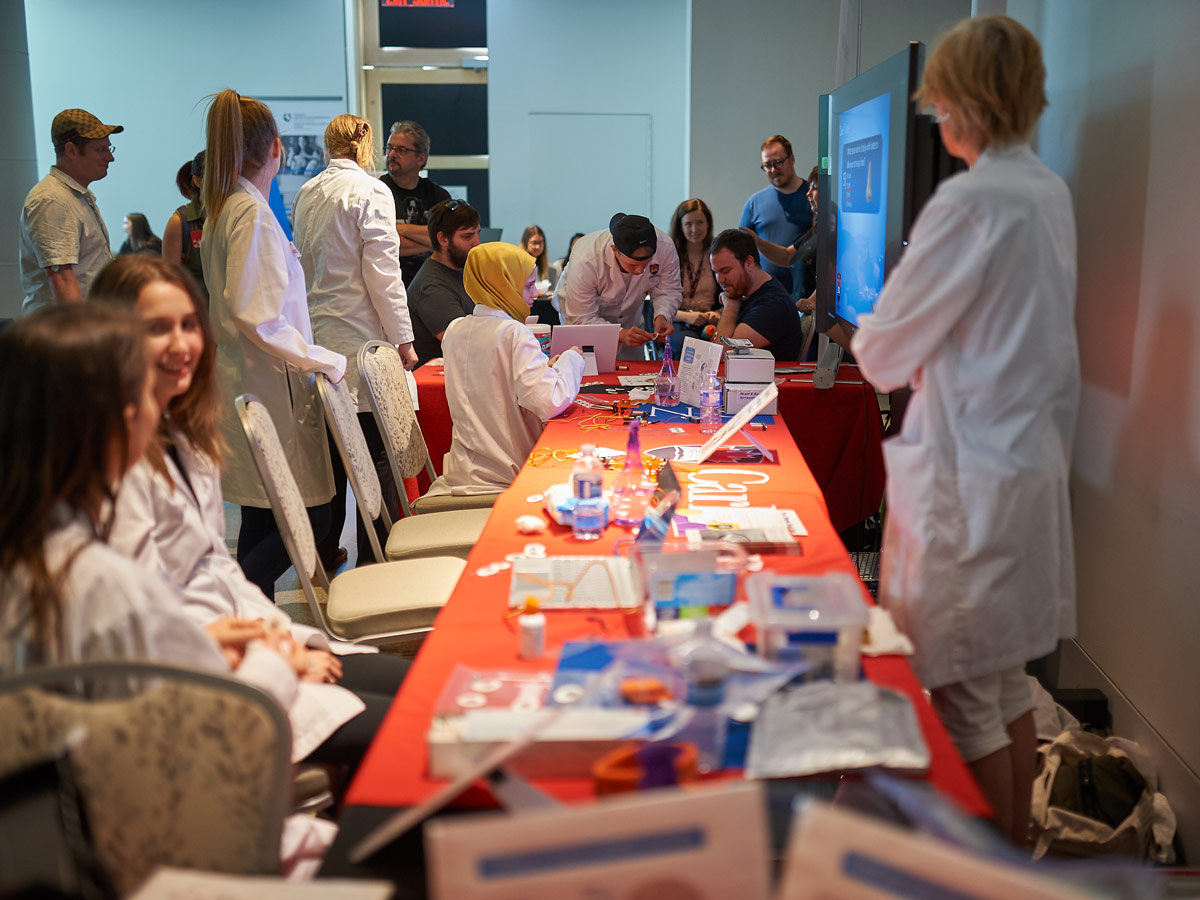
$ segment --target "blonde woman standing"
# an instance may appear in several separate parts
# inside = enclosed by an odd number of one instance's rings
[[[201,251],[210,297],[210,314],[217,345],[217,374],[222,396],[221,437],[227,449],[222,483],[225,499],[243,507],[236,555],[248,578],[273,598],[275,580],[290,566],[262,484],[232,408],[233,398],[242,393],[255,394],[269,410],[313,524],[314,535],[321,541],[329,527],[329,506],[334,486],[324,422],[313,379],[316,372],[340,381],[346,370],[346,357],[313,343],[303,272],[295,246],[289,241],[268,206],[269,187],[280,166],[283,149],[271,111],[260,102],[225,89],[214,98],[208,114],[206,156],[202,195],[207,217]]]
[[[943,182],[918,215],[905,256],[889,277],[873,315],[863,316],[851,347],[864,374],[879,390],[913,389],[901,434],[886,443],[888,506],[880,600],[915,643],[914,668],[994,810],[997,823],[1017,846],[1026,841],[1036,753],[1033,706],[1024,664],[1045,655],[1075,632],[1075,586],[1069,485],[1071,448],[1081,388],[1075,330],[1076,230],[1069,188],[1034,153],[1027,141],[1046,103],[1041,49],[1031,32],[1009,17],[969,18],[951,30],[929,59],[917,101],[935,106],[943,145],[971,168]]]
[[[347,114],[335,117],[327,126],[324,137],[328,166],[299,190],[294,204],[295,236],[308,289],[308,302],[315,339],[323,346],[354,359],[364,342],[383,339],[396,345],[407,369],[417,364],[405,288],[399,264],[399,239],[395,226],[395,201],[389,188],[367,172],[375,157],[372,128],[364,118]],[[359,412],[359,419],[383,489],[384,501],[393,517],[398,514],[399,496],[387,458],[385,446],[359,382],[356,364],[348,365],[347,382]],[[338,455],[332,455],[337,490],[331,510],[332,521],[325,549],[333,551],[344,520],[346,480]],[[370,555],[369,542],[360,520],[358,545],[360,558]]]

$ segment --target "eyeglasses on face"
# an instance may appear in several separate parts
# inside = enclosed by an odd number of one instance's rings
[[[74,144],[78,148],[80,152],[95,152],[101,154],[115,154],[115,146],[110,143],[101,144],[95,143],[90,139],[76,137],[69,139],[69,142]]]
[[[420,151],[414,148],[393,145],[389,143],[386,148],[388,154],[395,154],[401,156],[409,154],[418,154]]]
[[[782,168],[789,159],[791,159],[791,156],[787,156],[777,160],[766,160],[760,167],[761,170],[765,172],[777,169]]]

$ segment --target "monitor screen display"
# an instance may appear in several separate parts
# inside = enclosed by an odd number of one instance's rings
[[[819,193],[817,264],[817,324],[823,332],[836,320],[856,329],[862,316],[873,311],[889,272],[898,260],[914,209],[910,196],[915,112],[912,99],[922,63],[922,46],[913,44],[822,98],[820,138],[821,171],[817,184],[826,186]]]
[[[889,170],[890,91],[841,113],[837,125],[838,189],[836,194],[837,214],[837,253],[835,291],[837,315],[856,326],[859,315],[872,310],[883,284],[888,210]]]

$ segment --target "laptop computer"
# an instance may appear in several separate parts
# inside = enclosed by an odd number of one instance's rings
[[[576,345],[584,351],[585,360],[590,354],[594,360],[594,370],[589,366],[585,367],[584,375],[614,372],[619,334],[621,326],[617,324],[584,324],[582,325],[559,325],[552,328],[551,337],[550,356],[556,356]]]

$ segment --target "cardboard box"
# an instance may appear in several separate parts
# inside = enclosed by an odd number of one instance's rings
[[[753,399],[764,389],[765,385],[760,383],[734,383],[727,380],[724,386],[723,399],[723,410],[725,415],[733,415]],[[770,401],[760,414],[771,415],[777,415],[777,398]]]
[[[750,348],[746,350],[731,350],[726,353],[725,364],[725,377],[727,381],[739,384],[766,384],[773,381],[775,372],[775,358],[768,350]]]

